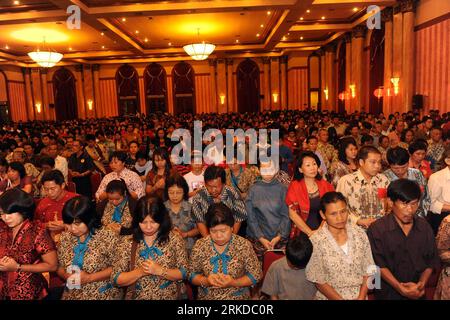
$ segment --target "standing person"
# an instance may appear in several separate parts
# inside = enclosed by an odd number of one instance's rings
[[[333,186],[323,179],[319,172],[320,161],[316,154],[310,151],[300,153],[297,167],[294,173],[294,178],[289,187],[286,196],[286,203],[289,209],[289,216],[293,223],[293,227],[291,237],[296,235],[301,232],[305,233],[310,237],[314,230],[318,229],[322,221],[319,213],[320,197],[330,191],[334,191]]]
[[[95,208],[89,198],[82,196],[78,196],[67,201],[63,209],[63,219],[68,231],[63,233],[58,248],[58,275],[68,283],[62,297],[63,300],[111,300],[120,298],[120,290],[112,286],[109,280],[112,271],[112,267],[118,245],[118,239],[112,231],[107,229],[100,229],[100,225],[96,215]],[[77,276],[72,274],[75,267],[80,270],[79,277],[79,286],[71,286],[73,278]]]
[[[256,255],[249,241],[233,233],[235,224],[233,213],[224,203],[214,203],[209,208],[205,216],[205,226],[210,230],[210,234],[196,242],[192,251],[190,262],[190,282],[199,287],[198,300],[244,300],[250,298],[250,288],[256,285],[262,277],[261,267]]]
[[[177,175],[172,175],[167,179],[164,193],[167,200],[164,204],[168,212],[172,222],[173,230],[179,234],[184,240],[186,244],[186,248],[190,254],[195,242],[196,238],[199,234],[195,221],[192,215],[192,208],[191,203],[188,202],[188,186],[186,181],[182,176],[175,174]]]
[[[55,161],[55,169],[59,170],[63,173],[66,183],[68,182],[68,163],[66,158],[62,157],[58,154],[58,147],[56,143],[51,143],[48,147],[48,156],[52,157]]]
[[[177,282],[188,278],[188,263],[187,252],[183,241],[179,234],[171,230],[172,226],[170,218],[162,200],[155,197],[143,197],[138,202],[133,219],[133,238],[123,237],[117,251],[118,255],[113,267],[111,278],[114,286],[122,287],[129,286],[127,293],[127,299],[146,300],[175,300],[179,298],[180,284]]]
[[[199,231],[203,237],[206,237],[209,233],[205,223],[205,216],[211,204],[221,202],[231,209],[233,213],[235,223],[233,227],[233,232],[237,234],[243,221],[247,220],[247,213],[245,207],[245,205],[240,196],[234,189],[225,185],[226,179],[225,170],[219,166],[211,165],[205,171],[204,177],[205,181],[205,186],[194,197],[192,203],[192,211]]]
[[[401,178],[409,179],[418,183],[422,191],[422,195],[419,208],[417,214],[424,218],[426,217],[431,204],[431,201],[426,180],[422,173],[418,170],[413,168],[409,168],[409,159],[410,157],[408,152],[405,148],[397,147],[395,148],[390,148],[387,153],[387,160],[391,168],[384,172],[384,174],[390,181],[394,181]]]
[[[436,172],[442,169],[442,162],[443,156],[445,152],[445,147],[444,143],[442,139],[442,129],[439,127],[435,127],[431,129],[430,140],[428,140],[428,147],[427,156],[431,162],[431,169]]]
[[[33,217],[35,205],[32,196],[21,190],[17,189],[13,189],[7,191],[0,196],[0,216],[5,225],[0,228],[0,300],[33,300],[45,298],[48,294],[47,283],[42,273],[56,271],[57,267],[57,257],[55,245],[46,230],[39,225],[33,222]]]
[[[146,194],[143,187],[142,182],[138,175],[134,172],[130,170],[125,167],[125,163],[127,156],[125,152],[121,151],[117,151],[113,153],[111,159],[110,166],[113,171],[105,176],[102,180],[98,189],[95,195],[98,202],[107,198],[106,187],[110,181],[123,179],[125,182],[129,191],[131,197],[137,200]]]
[[[89,135],[86,135],[86,141],[87,145],[85,149],[87,155],[91,158],[93,163],[97,169],[99,171],[104,175],[106,175],[106,170],[104,164],[108,162],[108,155],[107,151],[105,147],[98,144],[97,144],[95,136],[91,134],[87,134]]]
[[[315,284],[318,290],[315,298],[319,300],[366,300],[368,291],[367,280],[371,274],[370,269],[374,264],[370,244],[366,234],[362,229],[349,222],[349,215],[345,198],[340,192],[328,192],[322,197],[320,205],[320,214],[326,223],[315,233],[309,238],[313,244],[313,252],[310,260],[306,268],[306,278]]]
[[[92,198],[92,190],[90,177],[94,169],[94,164],[91,158],[84,150],[83,143],[79,140],[75,140],[72,145],[73,154],[68,158],[68,164],[69,172],[72,178],[72,180],[75,184],[77,193],[89,197],[87,198]]]
[[[449,215],[450,211],[450,146],[448,146],[445,151],[444,157],[445,163],[447,167],[431,175],[428,184],[428,188],[430,193],[431,203],[429,219],[430,224],[432,227],[434,232],[436,233],[439,226],[442,221],[445,217]]]
[[[450,300],[450,216],[447,216],[442,222],[439,229],[436,239],[436,243],[438,251],[442,264],[443,269],[442,270],[439,278],[434,297],[434,300]]]
[[[257,181],[254,185],[250,187],[249,194],[245,201],[248,216],[247,227],[247,236],[252,244],[259,259],[262,262],[264,254],[267,250],[280,249],[284,248],[289,237],[290,227],[289,211],[285,201],[287,191],[287,187],[276,179],[275,179],[278,169],[272,161],[260,162],[261,181]]]
[[[425,294],[425,287],[434,268],[439,267],[439,259],[432,229],[425,220],[416,214],[420,203],[421,191],[419,186],[416,182],[406,179],[399,179],[390,183],[387,192],[389,205],[392,209],[392,213],[381,218],[370,226],[367,233],[371,244],[373,255],[376,265],[380,268],[382,281],[379,289],[375,290],[376,300],[422,299]]]
[[[130,196],[126,185],[123,180],[111,180],[106,187],[107,198],[97,203],[97,207],[96,209],[97,213],[101,218],[101,222],[103,226],[113,231],[118,235],[127,235],[131,233],[132,216],[137,203],[137,200]]]
[[[377,219],[383,216],[386,211],[386,189],[389,184],[387,177],[379,173],[381,169],[381,154],[379,150],[372,146],[364,146],[358,152],[359,169],[355,172],[344,176],[339,180],[336,191],[340,192],[347,198],[350,215],[350,219],[355,223],[363,228],[367,228]]]
[[[358,168],[358,163],[357,159],[358,150],[356,142],[354,139],[349,137],[350,138],[342,138],[339,143],[338,156],[338,161],[336,161],[331,164],[330,173],[331,181],[332,185],[336,188],[340,178],[348,174],[355,172]]]
[[[433,172],[431,169],[431,165],[429,161],[425,160],[426,155],[428,147],[428,145],[425,140],[416,140],[410,145],[408,149],[410,156],[409,167],[414,168],[420,170],[426,179],[429,179]]]
[[[331,164],[338,159],[336,150],[335,149],[329,142],[329,134],[327,129],[323,128],[322,127],[319,131],[318,136],[318,144],[317,151],[322,155],[324,159],[325,165],[329,170],[331,165]]]

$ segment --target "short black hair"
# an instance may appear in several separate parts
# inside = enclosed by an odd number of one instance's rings
[[[401,147],[396,147],[394,148],[389,148],[386,155],[387,160],[390,166],[391,165],[404,165],[409,162],[410,156],[407,150]]]
[[[125,163],[126,159],[127,161],[128,155],[123,151],[114,151],[111,156],[111,161],[114,157],[115,158],[120,161],[124,163]]]
[[[128,189],[124,180],[120,179],[122,180],[115,179],[117,180],[113,180],[108,183],[105,190],[106,193],[112,193],[116,192],[123,196],[125,196],[129,194]]]
[[[312,254],[313,248],[312,244],[308,237],[305,233],[300,233],[299,235],[289,240],[286,246],[286,259],[295,267],[300,269],[304,269],[308,263],[310,259]]]
[[[380,155],[381,155],[381,153],[376,147],[372,146],[362,146],[358,152],[358,156],[357,157],[358,161],[361,160],[365,161],[366,159],[367,161],[368,156],[370,153],[374,153]]]
[[[14,188],[6,191],[0,196],[0,207],[3,213],[8,214],[16,213],[20,213],[24,219],[28,219],[32,220],[34,215],[35,203],[33,197],[29,194],[18,188]]]
[[[148,161],[148,157],[144,152],[140,151],[139,150],[136,154],[136,160],[143,159],[147,161]]]
[[[313,152],[309,151],[305,151],[300,154],[297,165],[295,169],[293,179],[299,181],[303,179],[304,177],[303,173],[300,172],[300,169],[303,163],[304,159],[308,157],[314,159],[316,163],[318,168],[320,168],[321,162],[317,155]],[[318,172],[315,178],[316,179],[321,181],[322,177]]]
[[[47,165],[53,168],[55,167],[55,160],[52,158],[47,156],[43,156],[45,157],[40,158],[39,163],[40,166]]]
[[[8,168],[9,165],[7,161],[4,157],[0,157],[0,166]]]
[[[9,168],[11,169],[19,172],[19,175],[21,179],[25,178],[26,174],[26,171],[24,165],[22,163],[14,161],[9,163]]]
[[[132,224],[133,235],[133,239],[138,242],[143,240],[143,233],[140,228],[139,224],[143,222],[147,216],[150,216],[154,221],[160,225],[159,228],[157,238],[157,242],[161,244],[167,242],[169,239],[169,233],[172,228],[172,224],[171,219],[167,210],[162,200],[158,197],[145,196],[139,199],[134,212]]]
[[[387,139],[389,142],[389,137],[385,135],[381,135],[379,138],[379,144],[381,144],[384,139]]]
[[[65,181],[64,177],[61,171],[59,170],[51,170],[51,171],[44,173],[43,178],[42,176],[41,183],[43,184],[48,181],[54,181],[55,183],[56,184],[61,186]]]
[[[93,203],[89,198],[85,196],[80,195],[75,197],[68,200],[65,204],[62,211],[62,216],[64,224],[71,224],[75,221],[80,221],[86,225],[91,233],[93,233],[102,226],[99,217],[96,212],[96,209]]]
[[[361,137],[361,144],[365,144],[367,142],[373,142],[374,140],[374,139],[371,135],[365,134]]]
[[[220,178],[222,183],[226,183],[226,174],[225,170],[221,167],[214,165],[212,165],[207,167],[204,173],[204,178],[205,182],[217,179],[218,178]]]
[[[428,147],[428,143],[423,139],[417,139],[417,140],[410,144],[408,150],[410,154],[411,155],[417,151],[422,150],[426,152],[427,152]]]
[[[91,134],[87,134],[85,138],[86,141],[94,141],[96,140],[95,135]]]
[[[314,135],[311,135],[306,138],[306,143],[307,143],[311,142],[309,141],[314,139],[317,140],[318,140],[318,137]]]
[[[174,174],[172,175],[171,175],[166,179],[164,193],[165,199],[169,199],[168,190],[171,186],[176,186],[182,189],[183,191],[183,199],[188,201],[189,197],[189,187],[184,177],[178,174]]]
[[[344,195],[340,192],[330,191],[332,192],[328,192],[323,195],[320,200],[320,209],[324,214],[326,211],[326,207],[328,204],[335,203],[339,201],[342,201],[347,204],[347,200]]]
[[[421,199],[421,191],[420,187],[417,182],[407,179],[397,179],[399,180],[392,181],[389,185],[387,190],[387,194],[388,198],[394,202],[398,200],[403,202],[408,203],[412,201]]]
[[[224,224],[230,227],[234,226],[235,221],[232,210],[222,203],[212,203],[209,207],[205,216],[205,222],[208,229],[210,229],[218,225]]]

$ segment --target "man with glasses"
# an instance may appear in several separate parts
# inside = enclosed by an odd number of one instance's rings
[[[419,185],[414,181],[407,179],[399,179],[390,183],[387,192],[389,205],[392,209],[392,213],[384,216],[373,223],[369,228],[367,234],[370,242],[375,263],[380,269],[382,281],[380,287],[376,289],[374,293],[377,300],[400,300],[411,299],[416,300],[425,298],[425,287],[434,269],[438,268],[440,262],[436,246],[433,232],[426,220],[418,216],[417,212],[420,204],[421,192]]]

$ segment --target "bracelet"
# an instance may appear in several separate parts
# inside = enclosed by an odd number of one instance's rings
[[[200,285],[202,288],[206,288],[206,284],[205,286],[203,279],[206,278],[206,277],[202,278],[200,280]]]

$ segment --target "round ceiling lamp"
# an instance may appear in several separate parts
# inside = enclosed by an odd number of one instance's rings
[[[193,60],[201,61],[202,60],[206,60],[208,57],[214,50],[216,46],[212,44],[201,41],[202,42],[194,43],[183,46],[183,48],[188,55],[192,57]],[[198,31],[198,37],[199,35],[199,29],[197,29]]]
[[[41,51],[39,48],[35,51],[31,52],[28,53],[29,57],[39,65],[42,67],[46,68],[50,68],[54,66],[63,58],[63,54],[53,51],[49,49]],[[43,43],[43,48],[45,48],[45,37]]]

